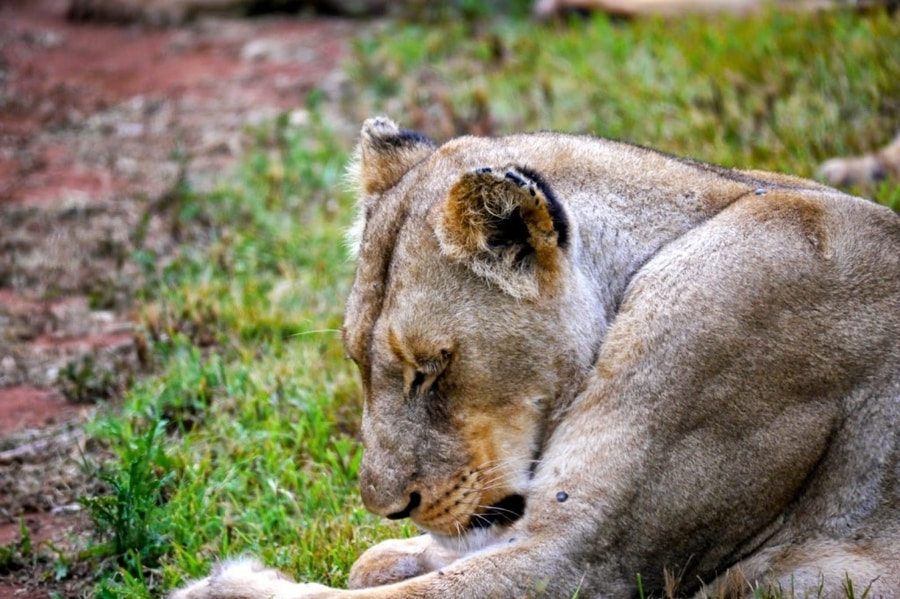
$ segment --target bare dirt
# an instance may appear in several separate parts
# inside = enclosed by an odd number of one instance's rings
[[[302,106],[310,90],[329,90],[340,83],[339,63],[350,51],[349,39],[363,25],[349,21],[273,16],[249,20],[208,19],[169,29],[67,22],[67,0],[6,0],[0,3],[0,549],[21,543],[23,526],[33,546],[62,548],[89,533],[90,525],[77,500],[98,488],[82,465],[97,450],[82,425],[103,399],[112,402],[145,367],[142,332],[135,322],[133,293],[142,280],[140,266],[131,258],[138,249],[162,261],[183,241],[170,198],[183,181],[198,189],[213,186],[245,148],[248,127]],[[43,579],[24,569],[0,567],[0,599],[79,595],[85,581]]]

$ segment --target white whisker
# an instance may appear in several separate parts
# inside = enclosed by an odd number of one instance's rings
[[[299,332],[294,334],[290,335],[290,337],[297,337],[314,334],[327,333],[339,333],[342,331],[339,329],[320,329],[316,330],[312,330]]]

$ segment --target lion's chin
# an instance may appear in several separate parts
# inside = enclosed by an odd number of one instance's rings
[[[509,540],[509,530],[512,524],[519,520],[524,514],[526,502],[524,496],[516,494],[508,496],[489,507],[484,511],[471,517],[469,524],[456,535],[429,531],[427,526],[421,526],[442,546],[448,549],[465,554],[485,548]]]

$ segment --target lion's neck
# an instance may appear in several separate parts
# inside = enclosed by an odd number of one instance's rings
[[[754,193],[755,189],[752,183],[719,179],[715,188],[680,187],[675,183],[659,188],[608,191],[602,196],[574,209],[584,212],[577,221],[584,224],[580,232],[582,269],[593,281],[594,288],[598,289],[608,324],[612,321],[635,274],[662,249],[711,218],[739,198]]]

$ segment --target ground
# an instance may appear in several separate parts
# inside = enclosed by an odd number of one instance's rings
[[[186,180],[195,188],[213,186],[243,149],[248,127],[302,106],[309,91],[340,87],[339,62],[348,54],[350,34],[363,25],[348,21],[276,16],[250,20],[203,20],[178,28],[163,29],[96,24],[76,24],[65,21],[67,0],[7,0],[0,4],[0,547],[17,542],[24,524],[34,544],[61,547],[90,528],[77,500],[97,484],[84,474],[83,460],[100,452],[82,426],[101,399],[113,399],[145,367],[142,334],[134,319],[133,291],[140,281],[139,262],[129,259],[137,250],[151,250],[156,259],[164,259],[181,240],[171,200],[175,189]],[[38,583],[21,571],[6,572],[0,565],[0,597],[47,597],[51,590],[70,597],[76,591],[62,583]]]

